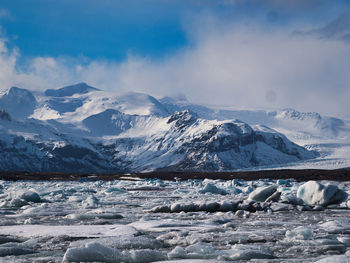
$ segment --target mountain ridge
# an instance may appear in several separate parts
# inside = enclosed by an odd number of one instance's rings
[[[159,100],[147,94],[129,92],[122,94],[115,94],[94,88],[78,93],[73,85],[62,89],[66,91],[72,86],[74,95],[61,97],[38,95],[36,107],[31,114],[25,118],[10,118],[11,126],[5,118],[0,119],[0,142],[2,166],[0,170],[61,171],[112,173],[117,172],[140,172],[164,170],[171,171],[226,171],[296,163],[315,158],[321,154],[314,151],[310,151],[292,142],[284,135],[265,124],[281,123],[287,119],[289,127],[289,122],[297,123],[296,128],[309,124],[313,133],[324,130],[331,131],[329,127],[319,125],[331,120],[315,113],[301,113],[290,109],[277,112],[259,111],[227,111],[211,109],[205,106],[192,104],[185,100]],[[347,123],[339,119],[338,125],[330,124],[335,131],[333,135],[337,138]],[[62,105],[57,106],[49,103],[56,98]],[[2,116],[11,116],[3,106]],[[258,122],[259,116],[263,116],[267,120]],[[246,116],[250,118],[233,118]]]

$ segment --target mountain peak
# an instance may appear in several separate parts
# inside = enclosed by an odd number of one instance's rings
[[[322,118],[320,114],[315,112],[300,112],[296,110],[290,108],[286,108],[279,111],[276,117],[279,118],[285,118],[297,120],[297,119],[301,120],[308,119],[313,119],[316,121],[320,121]]]
[[[188,110],[184,110],[180,112],[177,111],[169,117],[168,121],[167,123],[169,124],[175,122],[175,126],[181,129],[182,128],[191,124],[196,121],[198,117],[197,114],[193,113],[192,113]]]
[[[9,88],[6,93],[7,96],[10,97],[20,97],[31,96],[29,97],[33,96],[31,92],[28,90],[20,88],[14,86],[10,88]]]
[[[92,87],[83,82],[80,83],[64,87],[59,89],[49,89],[45,91],[45,96],[56,97],[62,97],[71,96],[75,94],[85,94],[92,91],[100,91],[99,89]]]
[[[32,114],[37,105],[37,102],[35,98],[32,93],[28,90],[16,87],[11,87],[7,92],[0,97],[0,107],[6,110],[10,115],[16,119],[22,119],[26,118]]]

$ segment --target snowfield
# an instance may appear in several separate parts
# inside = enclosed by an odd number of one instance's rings
[[[0,262],[7,262],[261,262],[350,262],[350,213],[348,197],[350,193],[350,182],[297,182],[293,180],[259,180],[255,181],[233,180],[228,181],[214,180],[162,181],[158,179],[147,179],[136,181],[89,181],[85,180],[72,182],[52,181],[0,181]]]

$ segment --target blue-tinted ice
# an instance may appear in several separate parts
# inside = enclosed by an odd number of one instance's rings
[[[232,261],[249,262],[329,262],[330,257],[341,262],[350,262],[350,210],[347,206],[347,195],[350,191],[350,182],[322,182],[305,184],[291,180],[261,180],[248,182],[241,180],[223,181],[215,180],[194,180],[174,182],[151,179],[135,181],[110,181],[54,182],[20,181],[16,182],[0,181],[0,262],[170,262],[228,262]]]

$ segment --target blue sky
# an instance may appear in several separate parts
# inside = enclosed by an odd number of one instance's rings
[[[181,10],[175,5],[160,5],[149,7],[145,1],[89,1],[54,1],[48,0],[16,1],[1,1],[0,5],[7,10],[11,16],[1,22],[10,43],[18,47],[25,56],[84,56],[92,58],[124,59],[127,53],[149,54],[153,56],[157,56],[171,51],[179,46],[186,44],[186,38],[179,18]]]
[[[347,25],[350,15],[340,16],[350,9],[350,1],[344,0],[143,0],[0,0],[0,90],[14,85],[30,89],[56,88],[82,81],[99,88],[118,92],[135,91],[149,93],[158,97],[183,93],[193,102],[198,103],[233,106],[239,108],[284,108],[289,107],[304,111],[316,111],[329,115],[350,117],[350,111],[347,100],[350,96],[350,77],[347,70],[350,66],[350,44],[339,37],[348,31],[339,31],[339,24]],[[331,24],[332,38],[326,38],[318,31],[338,18],[342,22]]]
[[[189,25],[194,21],[190,19],[202,13],[210,13],[219,17],[224,18],[231,22],[252,21],[271,27],[283,27],[296,21],[323,22],[340,13],[347,1],[322,1],[309,0],[305,1],[294,0],[298,4],[275,4],[279,1],[256,1],[252,0],[232,1],[188,0],[184,1],[152,0],[76,0],[72,1],[66,0],[1,0],[0,7],[8,13],[1,21],[1,25],[10,45],[18,47],[23,56],[68,56],[72,57],[83,56],[89,58],[103,58],[117,60],[123,60],[129,53],[156,58],[175,51],[180,48],[191,44],[187,30]],[[293,2],[288,0],[280,0],[280,2]]]

